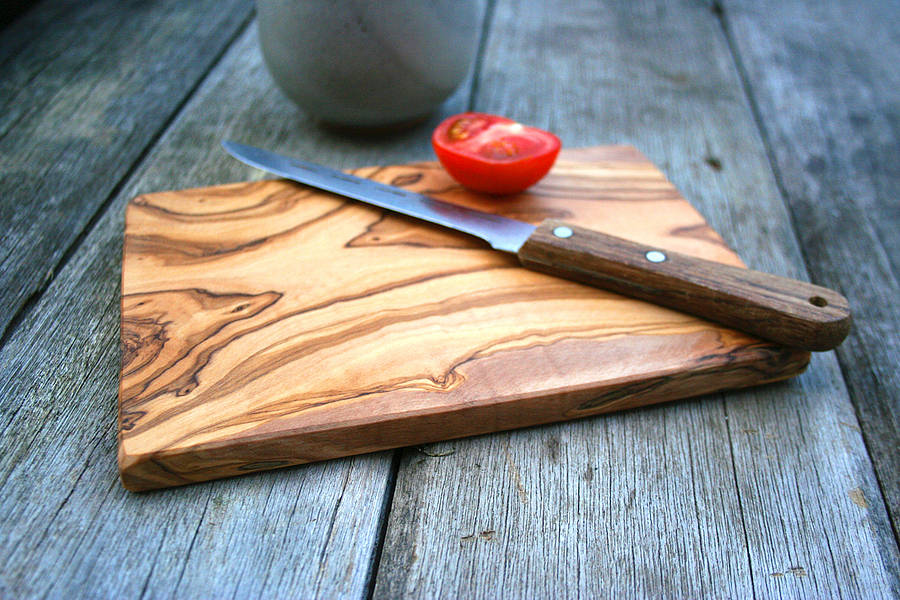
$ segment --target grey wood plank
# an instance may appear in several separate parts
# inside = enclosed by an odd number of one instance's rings
[[[403,454],[374,597],[640,597],[879,598],[898,594],[898,556],[879,489],[833,352],[815,356],[807,372],[794,381],[655,408],[523,431],[450,442]],[[802,256],[725,37],[710,6],[689,2],[518,2],[498,1],[475,96],[475,109],[504,114],[558,132],[566,146],[630,142],[651,157],[752,267],[805,278]]]
[[[891,517],[895,534],[900,539],[900,347],[900,253],[900,172],[896,159],[900,152],[900,15],[899,2],[726,2],[723,17],[741,64],[766,137],[779,183],[788,201],[811,276],[844,292],[854,307],[855,329],[837,353]]]
[[[0,559],[0,596],[30,597],[183,598],[260,597],[365,598],[369,591],[371,567],[379,543],[386,503],[393,480],[392,453],[382,453],[138,495],[122,490],[116,474],[116,401],[118,370],[118,299],[124,205],[135,195],[159,190],[219,184],[266,176],[229,157],[218,145],[224,137],[312,158],[339,168],[430,158],[429,133],[443,115],[463,109],[469,93],[468,82],[430,121],[415,129],[377,138],[340,135],[315,127],[276,90],[261,62],[254,25],[237,40],[143,160],[41,298],[17,321],[0,353],[0,510],[0,546],[8,550]]]
[[[380,568],[375,597],[556,598],[603,597],[739,597],[751,586],[742,541],[738,501],[732,489],[726,422],[722,401],[713,401],[712,409],[697,402],[684,403],[676,411],[656,409],[567,424],[437,444],[404,454]]]
[[[0,240],[0,334],[26,301],[46,284],[67,251],[217,57],[251,15],[253,5],[243,0],[188,2],[171,1],[139,4],[108,1],[82,3],[65,11],[53,5],[39,7],[33,15],[26,15],[4,31],[6,60],[0,66],[0,216],[6,234]]]

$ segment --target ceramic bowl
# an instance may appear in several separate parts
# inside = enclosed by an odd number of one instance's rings
[[[424,118],[450,96],[467,76],[477,50],[483,6],[483,1],[457,0],[256,0],[260,43],[265,62],[277,85],[303,110],[314,118],[329,124],[351,127],[380,127],[411,122]]]

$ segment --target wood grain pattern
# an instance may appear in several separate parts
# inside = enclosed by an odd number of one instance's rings
[[[126,203],[140,193],[264,177],[216,150],[223,136],[341,168],[422,160],[429,156],[428,133],[441,117],[401,135],[361,139],[319,129],[279,94],[261,62],[253,24],[227,49],[196,36],[197,53],[160,42],[151,73],[175,75],[180,92],[151,85],[110,57],[124,47],[106,42],[110,24],[133,18],[144,25],[134,44],[217,21],[229,7],[205,2],[220,15],[174,12],[171,3],[75,2],[38,3],[0,35],[9,110],[0,115],[5,127],[24,113],[42,116],[35,132],[72,131],[87,113],[115,125],[107,101],[118,96],[132,121],[151,128],[115,139],[112,154],[73,146],[61,169],[71,175],[41,188],[27,183],[46,175],[41,138],[11,129],[2,144],[15,185],[7,204],[46,219],[40,235],[27,218],[6,230],[28,249],[46,248],[57,231],[79,230],[71,204],[63,211],[47,197],[113,195],[59,262],[28,261],[26,302],[0,345],[0,514],[0,545],[6,550],[0,569],[0,598],[557,598],[652,597],[685,598],[894,598],[900,593],[897,549],[881,496],[897,508],[898,326],[895,277],[900,237],[888,216],[896,206],[896,110],[899,40],[891,36],[897,2],[725,2],[723,20],[735,43],[729,53],[717,15],[703,2],[492,2],[475,88],[462,89],[442,115],[473,109],[504,114],[557,132],[568,146],[626,141],[644,151],[753,268],[803,278],[824,282],[848,295],[859,319],[837,354],[817,354],[801,377],[782,383],[587,419],[320,463],[143,494],[127,493],[118,481],[115,443],[122,229]],[[148,95],[163,91],[179,106],[175,116],[160,120]],[[95,87],[74,60],[82,57],[108,75]],[[66,82],[84,81],[94,91],[75,103]],[[70,98],[49,110],[32,98]],[[58,55],[58,65],[42,66],[46,51]],[[123,174],[117,168],[121,155],[134,166]],[[734,63],[747,69],[743,91]],[[181,70],[202,60],[210,70]],[[752,114],[744,90],[759,110]],[[31,168],[17,171],[22,156]]]
[[[122,283],[122,374],[120,388],[120,469],[123,483],[131,490],[151,489],[311,461],[584,416],[788,377],[803,370],[809,355],[770,344],[680,313],[520,268],[514,257],[490,250],[480,241],[284,181],[271,181],[147,195],[136,198],[127,210]],[[631,147],[605,147],[567,153],[547,180],[516,199],[493,200],[464,191],[433,163],[357,170],[359,174],[435,195],[443,199],[536,222],[553,215],[600,229],[609,228],[640,241],[736,265],[741,263],[654,166]]]
[[[849,331],[851,317],[847,300],[834,290],[801,281],[685,255],[584,228],[571,223],[551,219],[542,223],[516,253],[523,266],[585,283],[702,317],[771,341],[799,349],[821,351],[832,349],[844,339]],[[647,259],[652,251],[662,258],[656,262]],[[557,228],[562,228],[568,237],[556,236]]]

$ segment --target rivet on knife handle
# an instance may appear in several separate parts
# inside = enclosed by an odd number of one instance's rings
[[[601,288],[666,306],[726,325],[780,344],[806,350],[824,351],[836,347],[848,334],[851,322],[849,304],[841,294],[829,289],[804,282],[666,251],[557,221],[544,221],[524,243],[517,254],[522,265],[532,269],[584,282]]]

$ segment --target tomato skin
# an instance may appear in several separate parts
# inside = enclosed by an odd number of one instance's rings
[[[463,113],[446,118],[432,133],[432,145],[439,160],[447,172],[462,185],[473,190],[493,194],[511,194],[523,191],[544,177],[555,162],[561,147],[561,141],[554,134],[535,128],[521,125],[508,118],[482,113]]]

